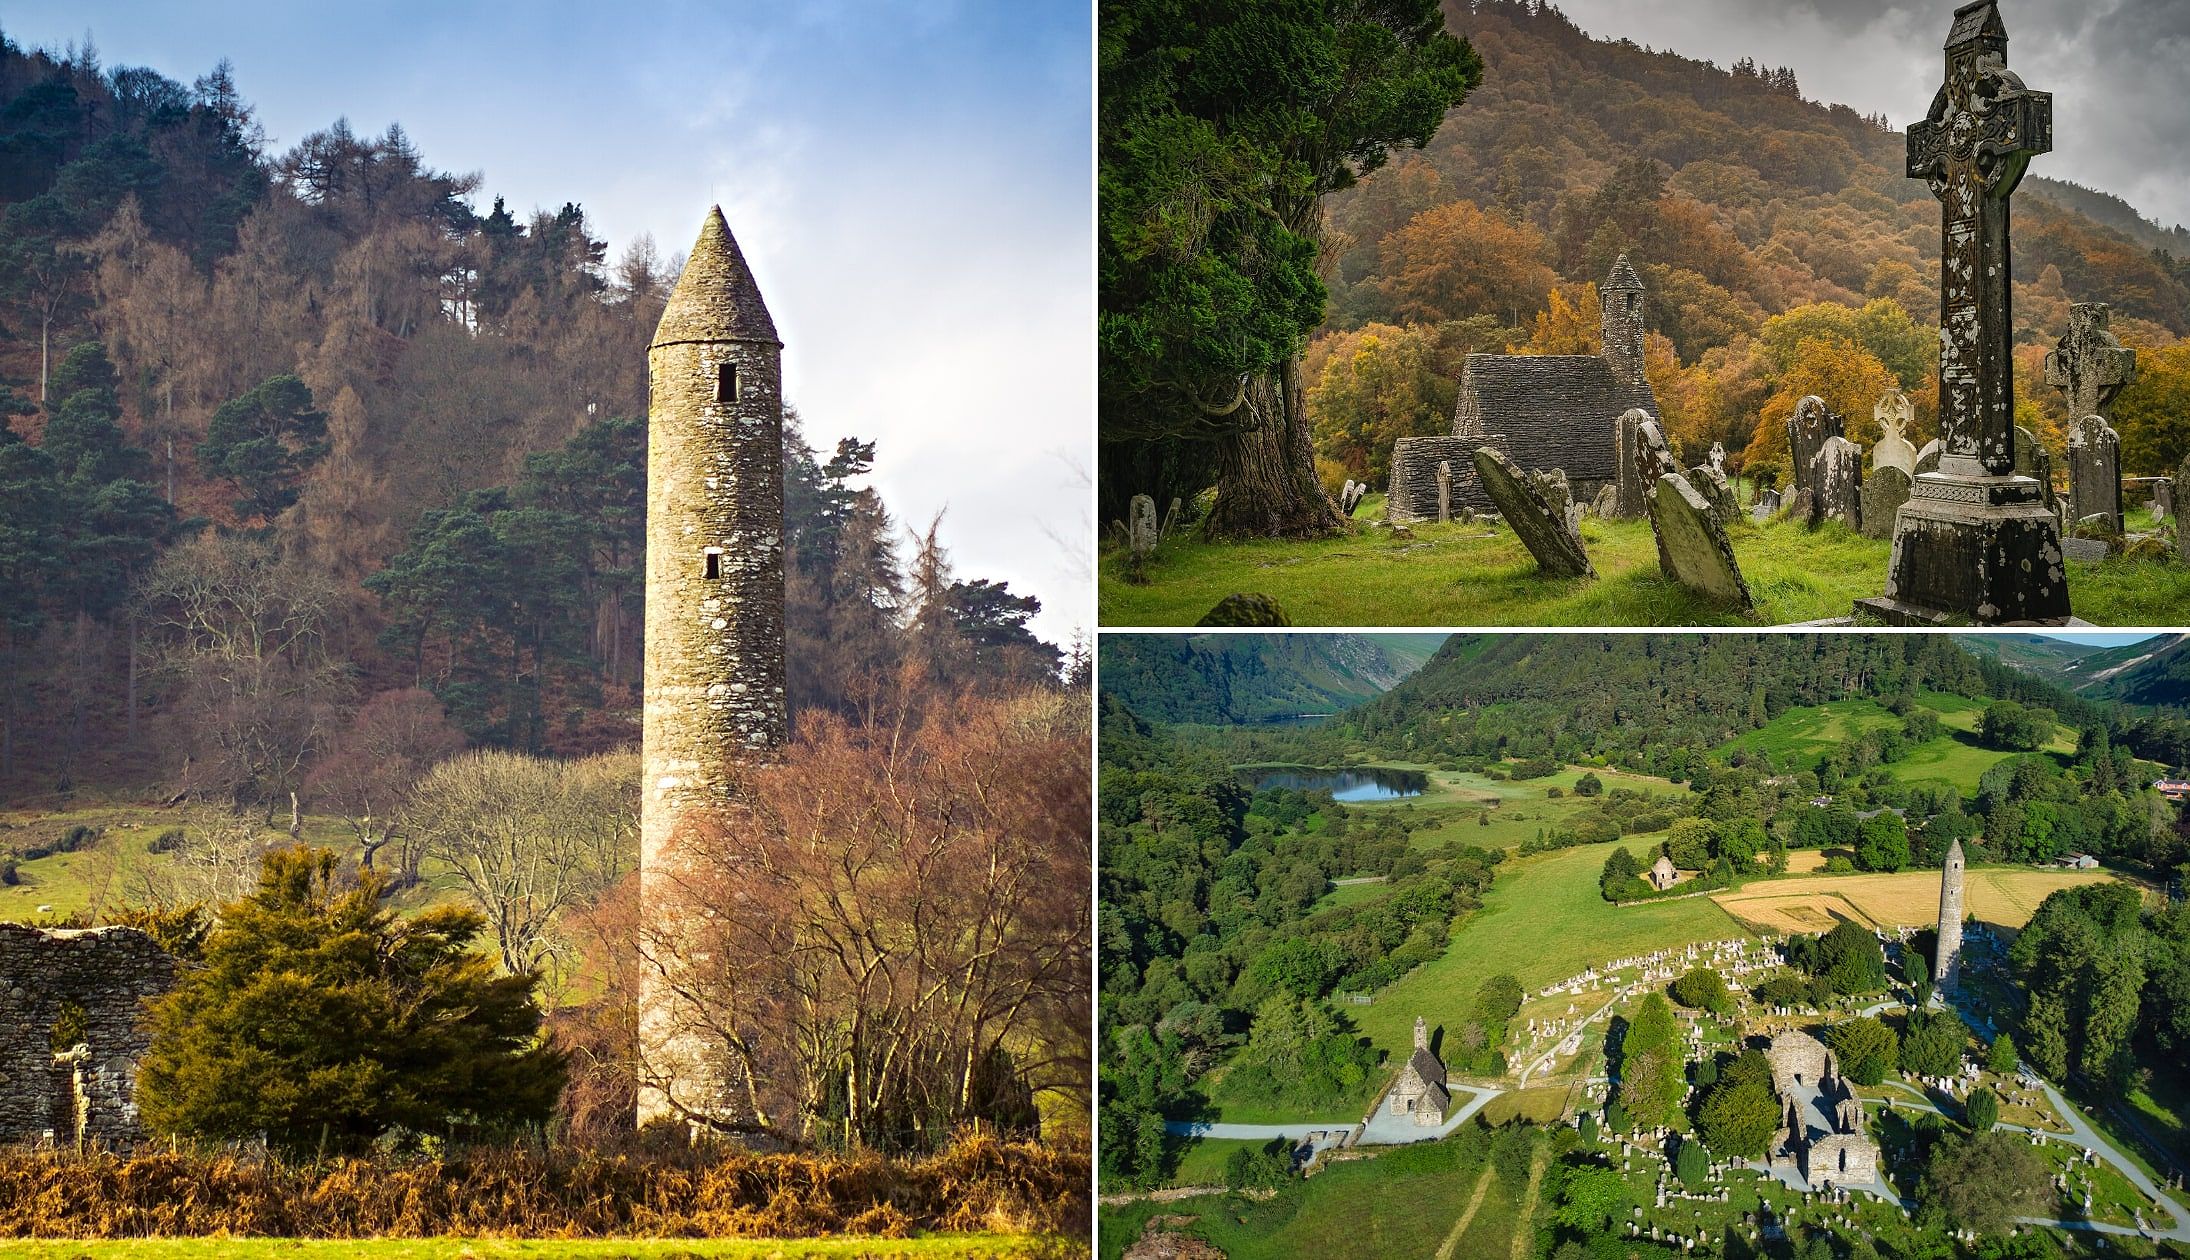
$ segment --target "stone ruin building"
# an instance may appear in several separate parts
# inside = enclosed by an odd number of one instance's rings
[[[128,927],[65,930],[0,923],[0,1143],[51,1143],[65,1147],[126,1144],[144,1136],[135,1099],[137,1067],[150,1042],[142,1023],[144,1003],[173,987],[176,962],[145,933]]]
[[[1620,460],[1615,431],[1620,416],[1635,408],[1656,419],[1659,406],[1644,374],[1643,284],[1624,253],[1598,288],[1603,352],[1598,355],[1469,355],[1462,371],[1451,436],[1401,438],[1394,448],[1386,517],[1396,522],[1437,518],[1437,466],[1452,463],[1454,504],[1481,511],[1496,510],[1474,470],[1474,451],[1490,445],[1523,470],[1564,470],[1574,502],[1587,503],[1618,476]]]
[[[1768,1150],[1772,1163],[1789,1162],[1814,1191],[1837,1185],[1871,1185],[1881,1180],[1879,1146],[1867,1131],[1862,1101],[1839,1073],[1835,1055],[1812,1034],[1796,1029],[1774,1037],[1766,1053],[1781,1106],[1781,1123]]]
[[[1661,854],[1647,873],[1646,878],[1655,889],[1663,891],[1672,887],[1678,882],[1678,873],[1668,855]]]
[[[691,913],[678,847],[681,827],[710,812],[735,812],[737,772],[773,761],[788,734],[785,696],[781,341],[747,262],[717,206],[708,214],[650,344],[640,875],[643,921],[660,929]],[[737,1076],[726,1050],[694,1032],[702,1023],[683,1004],[690,989],[671,974],[682,963],[668,957],[649,969],[640,1001],[640,1123],[659,1118],[736,1123],[726,1084]]]
[[[1415,1023],[1413,1051],[1389,1094],[1390,1115],[1411,1117],[1418,1127],[1437,1127],[1442,1125],[1450,1106],[1446,1068],[1430,1048],[1430,1039],[1426,1020],[1419,1015]]]

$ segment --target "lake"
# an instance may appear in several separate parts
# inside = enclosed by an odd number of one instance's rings
[[[1423,795],[1428,786],[1427,774],[1420,771],[1383,768],[1356,768],[1322,769],[1301,767],[1297,768],[1242,770],[1242,778],[1256,791],[1277,788],[1305,791],[1328,791],[1337,802],[1360,803],[1395,800]]]

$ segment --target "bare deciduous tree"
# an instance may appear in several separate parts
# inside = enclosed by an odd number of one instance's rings
[[[451,867],[491,926],[503,965],[513,974],[538,973],[551,993],[568,977],[571,949],[556,920],[565,913],[593,902],[635,862],[638,809],[638,765],[636,755],[618,754],[571,761],[535,758],[509,752],[489,751],[457,756],[434,767],[419,783],[407,815],[428,856]]]
[[[440,701],[427,691],[413,687],[380,692],[366,702],[305,779],[303,791],[316,805],[335,811],[359,843],[361,868],[375,869],[377,853],[407,834],[398,824],[418,781],[432,765],[461,751],[464,737],[448,720]],[[402,844],[395,874],[406,879],[417,876],[417,846]]]

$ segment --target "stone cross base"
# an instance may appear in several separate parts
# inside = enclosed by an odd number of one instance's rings
[[[1884,597],[1857,601],[1857,611],[1895,625],[1993,624],[2066,625],[2071,616],[2057,517],[2046,505],[2039,483],[2028,477],[1960,477],[1931,471],[1917,478],[1908,501],[1899,510]]]

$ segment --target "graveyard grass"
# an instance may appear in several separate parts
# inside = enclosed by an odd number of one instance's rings
[[[0,1241],[0,1260],[188,1260],[213,1255],[241,1260],[336,1260],[353,1256],[371,1260],[789,1260],[1059,1260],[1082,1252],[1063,1239],[974,1235],[940,1235],[910,1239],[852,1238],[783,1241],[755,1239],[713,1240],[674,1238],[537,1240],[490,1238],[364,1239],[291,1239],[265,1238]]]
[[[1270,596],[1294,626],[1685,625],[1775,625],[1849,616],[1855,600],[1882,593],[1891,542],[1864,537],[1835,521],[1813,530],[1786,518],[1758,525],[1744,517],[1730,529],[1730,540],[1758,608],[1746,616],[1694,594],[1661,574],[1648,521],[1584,519],[1581,534],[1598,575],[1595,579],[1544,577],[1513,531],[1501,525],[1414,523],[1414,540],[1397,539],[1371,523],[1383,513],[1382,495],[1370,495],[1357,508],[1353,533],[1323,540],[1212,543],[1186,532],[1162,542],[1148,566],[1145,586],[1126,582],[1123,551],[1107,549],[1100,564],[1100,622],[1107,627],[1192,625],[1228,594],[1252,592]],[[2068,562],[2074,615],[2099,626],[2173,625],[2190,602],[2190,563],[2116,558]]]

